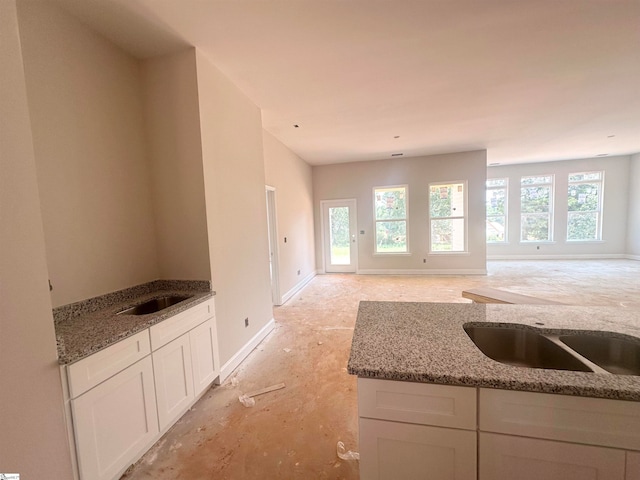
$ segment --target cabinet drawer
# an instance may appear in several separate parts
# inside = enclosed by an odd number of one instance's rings
[[[151,351],[148,330],[143,331],[138,333],[68,366],[68,374],[70,397],[75,398],[85,392],[148,355]]]
[[[484,431],[567,441],[579,443],[640,450],[640,402],[620,401],[616,400],[513,391],[480,389],[480,430]]]
[[[213,301],[209,300],[174,316],[160,322],[150,328],[151,346],[154,351],[192,329],[214,315]]]
[[[387,480],[424,478],[431,480],[476,480],[476,463],[477,441],[475,432],[469,431],[360,418],[360,479],[365,480]]]
[[[472,430],[476,430],[476,388],[417,383],[397,381],[358,378],[358,402],[359,416],[363,417],[419,424],[459,428]]]
[[[541,440],[493,434],[481,433],[479,437],[479,480],[583,480],[587,479],[618,480],[625,480],[625,452],[609,448],[570,444],[546,440]]]

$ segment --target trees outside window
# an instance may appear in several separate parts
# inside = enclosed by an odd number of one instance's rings
[[[430,253],[439,253],[466,252],[466,182],[451,182],[453,183],[430,184],[429,206],[430,222]]]
[[[553,175],[545,175],[541,176],[529,176],[521,177],[521,242],[529,242],[552,241],[553,237],[552,224],[553,226],[553,193],[554,179]]]
[[[407,186],[392,186],[390,187],[378,187],[374,188],[374,207],[375,229],[375,253],[381,254],[408,253],[407,219],[408,215]]]
[[[495,178],[486,180],[486,239],[487,243],[507,243],[507,218],[508,178]]]
[[[567,241],[595,241],[601,239],[602,208],[602,189],[604,172],[591,172],[573,173],[569,175],[568,184]]]

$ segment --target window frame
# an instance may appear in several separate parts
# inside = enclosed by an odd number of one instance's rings
[[[497,240],[491,241],[487,239],[485,233],[485,239],[487,244],[496,245],[503,245],[508,243],[509,206],[509,177],[496,177],[494,178],[487,178],[485,185],[485,202],[487,201],[486,192],[498,190],[504,190],[505,205],[504,206],[504,214],[500,215],[491,215],[492,218],[504,217],[504,236],[503,240]],[[504,185],[489,186],[488,183],[497,180],[504,180]],[[486,212],[486,221],[488,223],[490,215]]]
[[[569,243],[584,242],[602,242],[602,229],[604,182],[605,172],[602,170],[593,170],[591,171],[585,171],[569,173],[567,176],[567,214],[566,237],[566,241]],[[576,213],[569,210],[568,201],[572,184],[573,185],[588,184],[593,184],[595,183],[599,184],[598,209],[594,211],[578,211],[581,213],[597,213],[596,234],[596,238],[592,239],[569,239],[569,221],[572,213]],[[572,181],[570,176],[594,174],[595,173],[599,174],[600,179],[594,180],[586,180]]]
[[[520,177],[520,243],[525,243],[529,244],[534,243],[554,243],[554,223],[555,185],[555,174],[534,174],[532,175],[524,175]],[[522,194],[523,188],[531,187],[534,186],[549,186],[549,203],[548,212],[522,212]],[[547,239],[542,240],[538,239],[528,240],[523,238],[523,223],[524,218],[532,216],[541,216],[546,214],[548,218],[548,232]],[[523,179],[530,178],[539,178],[541,177],[547,177],[551,179],[549,181],[523,184]]]
[[[410,255],[409,230],[409,189],[408,184],[400,184],[396,185],[374,186],[372,190],[373,194],[373,202],[372,206],[373,210],[373,254],[377,256],[382,255]],[[404,218],[386,219],[377,219],[376,200],[377,191],[384,191],[395,190],[397,189],[404,189],[405,210],[404,214],[405,214]],[[382,223],[385,222],[404,222],[405,226],[405,235],[406,251],[378,251],[378,243],[377,239],[378,231],[378,223]]]
[[[456,180],[454,181],[441,181],[429,183],[427,192],[428,206],[428,216],[429,220],[428,225],[429,250],[429,255],[468,255],[468,180]],[[462,185],[463,191],[463,215],[436,217],[432,217],[431,204],[431,190],[435,187],[445,187],[454,185]],[[433,249],[433,238],[432,234],[434,221],[451,220],[458,220],[463,219],[463,244],[464,242],[463,250],[456,250],[446,251]]]

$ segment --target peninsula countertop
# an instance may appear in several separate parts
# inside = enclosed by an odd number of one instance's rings
[[[453,385],[480,387],[640,401],[640,376],[609,374],[519,367],[503,364],[486,357],[471,340],[462,327],[466,323],[506,323],[534,327],[544,333],[569,334],[577,331],[608,332],[640,338],[640,310],[621,307],[474,304],[464,303],[446,303],[382,302],[362,301],[359,307],[348,365],[348,372],[359,377]]]
[[[211,289],[210,282],[202,281],[182,281],[160,280],[57,308],[53,310],[58,353],[58,363],[62,365],[73,363],[115,343],[211,298],[216,294]],[[118,312],[152,299],[172,295],[182,295],[190,297],[185,300],[157,312],[143,315],[118,315]]]

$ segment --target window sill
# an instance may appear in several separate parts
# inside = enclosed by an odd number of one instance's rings
[[[462,256],[469,256],[470,252],[466,251],[462,252],[455,251],[457,252],[429,252],[428,255],[431,256],[455,256],[453,255]]]
[[[410,252],[377,252],[373,254],[374,258],[376,256],[410,256],[413,254]]]
[[[535,241],[520,241],[520,244],[529,245],[552,245],[558,243],[555,241],[537,241],[533,240]]]
[[[566,243],[569,244],[598,244],[607,243],[603,240],[567,240]]]

